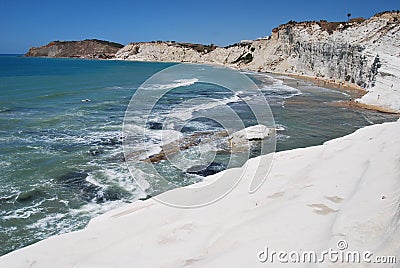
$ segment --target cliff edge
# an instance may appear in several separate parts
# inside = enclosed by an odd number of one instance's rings
[[[89,40],[77,41],[54,41],[44,46],[38,47],[33,47],[29,49],[25,56],[32,57],[43,57],[60,58],[64,57],[71,58],[78,58],[101,59],[107,59],[114,58],[117,51],[123,47],[123,45],[117,43],[94,39]]]

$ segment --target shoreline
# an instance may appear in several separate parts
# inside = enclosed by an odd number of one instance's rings
[[[275,76],[284,76],[306,82],[309,82],[316,86],[325,88],[335,90],[346,93],[352,92],[355,96],[356,99],[351,98],[347,101],[339,101],[327,103],[327,105],[352,109],[359,109],[370,110],[378,112],[396,115],[400,116],[400,112],[389,109],[375,105],[371,105],[358,102],[357,100],[369,92],[362,88],[357,85],[349,83],[345,84],[341,84],[327,80],[322,79],[315,77],[294,74],[271,72],[256,72],[248,70],[241,70],[239,71],[251,72],[255,74],[263,73],[263,74]],[[283,79],[283,84],[300,90],[296,85],[289,83]],[[282,78],[278,78],[276,79],[282,80]]]
[[[313,85],[326,88],[340,91],[345,93],[349,93],[347,91],[353,92],[356,96],[356,99],[351,98],[347,101],[339,101],[328,103],[326,104],[332,106],[353,109],[361,109],[368,110],[400,116],[400,112],[390,109],[376,105],[362,103],[358,101],[361,97],[368,93],[368,91],[356,85],[348,83],[349,84],[341,84],[334,82],[326,81],[326,80],[315,77],[300,75],[292,74],[272,73],[270,74],[281,76],[285,76],[304,81],[313,83]],[[293,87],[295,87],[295,85],[288,84],[287,82],[283,81],[283,83]]]
[[[353,109],[359,108],[358,109],[370,110],[384,113],[389,114],[396,115],[400,117],[400,112],[395,111],[390,109],[384,108],[379,106],[366,104],[355,101],[336,101],[338,102],[334,102],[327,104],[329,105],[337,107],[343,107]]]
[[[317,86],[324,87],[330,89],[338,90],[346,93],[346,90],[354,92],[357,96],[357,99],[350,102],[354,105],[343,105],[337,104],[338,107],[344,107],[353,108],[353,107],[380,112],[392,114],[400,114],[399,112],[376,105],[371,105],[358,102],[357,100],[360,99],[370,91],[355,84],[347,82],[344,82],[338,79],[327,79],[316,77],[298,74],[268,71],[259,71],[248,69],[242,69],[237,66],[227,65],[215,63],[184,62],[172,61],[151,61],[143,60],[143,61],[123,59],[106,59],[109,60],[138,62],[166,63],[175,64],[188,64],[205,65],[222,67],[230,68],[236,70],[240,72],[248,72],[256,74],[263,74],[270,75],[285,76],[301,80],[306,82],[310,82]],[[289,85],[291,86],[297,88],[293,85]],[[284,84],[287,83],[283,80]]]
[[[365,89],[355,84],[347,82],[344,82],[340,80],[336,79],[328,79],[310,76],[295,74],[287,73],[285,74],[280,74],[280,75],[284,75],[295,78],[305,81],[310,82],[318,86],[329,88],[345,90],[352,90],[357,92],[363,95],[369,92]],[[275,73],[277,74],[279,75],[279,73]]]
[[[71,57],[57,57],[56,59],[76,59],[97,61],[115,61],[138,62],[160,63],[173,64],[194,64],[198,65],[221,66],[233,69],[242,72],[250,72],[255,74],[259,73],[276,75],[281,76],[286,76],[312,83],[317,86],[343,91],[347,90],[355,92],[358,96],[356,100],[351,101],[351,105],[347,104],[334,104],[334,106],[342,107],[346,107],[350,108],[355,107],[363,109],[392,114],[400,114],[400,112],[390,109],[376,105],[362,103],[357,101],[362,97],[368,93],[369,91],[355,84],[347,82],[344,82],[338,79],[329,79],[305,75],[290,73],[267,71],[260,71],[248,69],[242,69],[237,66],[227,65],[215,63],[188,62],[174,61],[162,61],[140,60],[133,60],[116,58],[104,59],[100,59],[79,57],[75,58]],[[46,58],[53,59],[55,58],[49,57],[27,57],[30,58]]]
[[[328,89],[332,89],[347,93],[346,90],[355,93],[357,98],[353,100],[351,97],[349,101],[340,101],[326,104],[338,107],[344,107],[352,109],[356,108],[375,111],[385,113],[392,114],[400,116],[400,112],[380,106],[376,105],[367,104],[359,102],[359,98],[360,99],[369,92],[369,91],[355,84],[341,81],[336,79],[325,79],[311,76],[296,74],[289,73],[269,72],[262,72],[237,68],[228,66],[239,71],[250,72],[257,74],[258,73],[262,73],[268,75],[285,76],[311,83],[316,86],[323,87]],[[298,89],[295,85],[289,84],[283,80],[284,84]]]
[[[89,267],[108,266],[129,267],[133,266],[146,267],[183,267],[189,265],[193,267],[218,267],[224,266],[235,267],[266,265],[257,261],[257,252],[268,246],[272,250],[324,250],[328,247],[334,248],[338,240],[345,240],[352,250],[368,250],[377,255],[396,255],[399,247],[400,230],[391,224],[396,220],[396,212],[400,194],[392,189],[398,189],[400,172],[396,162],[400,155],[400,121],[375,125],[362,128],[349,135],[326,142],[322,145],[279,152],[275,154],[273,166],[267,179],[259,191],[248,195],[248,176],[257,166],[260,157],[248,160],[246,174],[236,188],[223,199],[212,205],[195,209],[177,209],[163,205],[153,199],[133,202],[112,210],[91,220],[83,230],[52,237],[0,257],[0,267],[53,267],[55,262],[60,267]],[[241,173],[242,167],[223,171],[233,175]],[[199,184],[206,183],[218,178],[217,173]],[[182,187],[165,193],[179,195]],[[393,239],[386,239],[389,231]],[[315,228],[309,229],[311,223]]]

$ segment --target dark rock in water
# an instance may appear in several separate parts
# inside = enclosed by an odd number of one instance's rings
[[[146,195],[146,196],[138,199],[138,200],[143,201],[147,200],[148,199],[152,198],[152,196],[148,195]]]
[[[58,177],[57,180],[67,186],[78,186],[83,183],[88,181],[85,180],[88,175],[88,174],[84,172],[80,172],[72,171]]]
[[[6,108],[1,109],[0,107],[0,113],[12,112],[11,111],[13,110]]]
[[[149,122],[146,123],[146,124],[149,129],[156,130],[161,130],[163,128],[163,124],[158,122],[149,121]]]
[[[196,131],[197,130],[193,127],[188,126],[184,126],[180,131],[183,133],[192,133]]]
[[[120,200],[127,194],[120,189],[115,187],[109,187],[105,189],[86,180],[88,174],[84,172],[71,171],[57,178],[57,180],[61,183],[66,187],[70,188],[77,192],[80,197],[87,202],[94,201],[98,203],[102,203],[108,201]]]
[[[102,154],[103,152],[103,150],[95,148],[93,148],[89,150],[89,152],[92,156],[96,156]]]
[[[20,193],[17,197],[16,200],[17,202],[26,203],[24,202],[29,202],[41,196],[42,196],[43,193],[39,190],[37,189],[33,189],[28,191]]]
[[[73,189],[76,190],[81,198],[86,201],[89,202],[96,199],[97,198],[100,191],[102,191],[102,188],[87,181],[86,179],[88,175],[87,173],[83,172],[78,172],[72,171],[57,178],[57,180],[65,186]]]
[[[122,143],[122,138],[115,137],[113,138],[102,138],[100,142],[99,143],[100,145],[109,146],[121,145]]]
[[[257,141],[251,141],[250,143],[251,145],[249,155],[250,158],[258,157],[258,156],[262,155],[261,150],[262,146],[262,142],[259,140],[255,140]]]
[[[114,185],[109,187],[108,187],[102,191],[99,192],[97,197],[96,200],[97,203],[101,203],[107,201],[111,201],[120,200],[126,197],[130,196],[130,193],[124,189],[118,186]]]
[[[215,174],[226,169],[226,167],[225,165],[220,163],[212,162],[211,164],[207,165],[202,165],[194,166],[186,170],[186,172],[190,174],[194,174],[199,175],[204,177]]]
[[[104,193],[100,194],[96,197],[96,202],[98,203],[102,203],[108,201],[112,201],[119,200],[123,198],[122,194],[117,192],[105,190]]]

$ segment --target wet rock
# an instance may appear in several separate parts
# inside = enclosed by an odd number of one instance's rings
[[[226,166],[223,164],[215,162],[210,163],[212,164],[206,165],[202,165],[194,166],[186,170],[187,173],[190,174],[194,174],[205,177],[211,175],[215,174],[226,169]]]
[[[180,151],[186,150],[198,145],[203,142],[205,143],[212,142],[218,139],[223,138],[227,136],[227,131],[218,131],[216,132],[210,131],[206,132],[197,132],[172,142],[168,144],[163,145],[161,152],[150,156],[147,158],[140,161],[155,163],[169,158],[166,156],[170,156]]]
[[[143,201],[147,200],[148,199],[152,198],[152,196],[150,195],[145,195],[147,196],[138,199],[138,200]]]
[[[89,150],[89,153],[93,156],[97,156],[103,153],[103,150],[97,148],[93,148]]]
[[[196,129],[195,127],[185,126],[180,130],[182,133],[193,133],[197,130]]]
[[[81,198],[86,201],[89,202],[96,199],[98,197],[99,193],[102,189],[101,187],[93,184],[86,180],[88,174],[84,172],[79,172],[71,171],[57,178],[57,179],[62,185],[66,187],[71,188],[76,191]]]
[[[150,121],[151,122],[147,122],[146,124],[147,128],[154,130],[161,130],[163,128],[163,124],[162,123]]]
[[[70,188],[77,193],[79,197],[83,200],[87,202],[93,202],[102,203],[108,201],[120,200],[130,194],[123,189],[116,186],[111,186],[107,188],[102,187],[94,184],[86,180],[88,174],[84,172],[71,171],[57,178],[60,183],[66,187]]]
[[[85,180],[88,176],[88,174],[84,172],[81,172],[71,171],[58,177],[57,180],[61,182],[65,185],[70,186],[74,186],[79,185],[84,182],[86,182],[86,180]]]
[[[23,203],[30,202],[35,199],[36,199],[44,194],[39,190],[37,189],[33,189],[25,192],[19,193],[16,199],[17,202]]]
[[[116,185],[113,185],[108,187],[102,191],[100,191],[96,199],[97,204],[98,203],[101,203],[107,201],[111,201],[120,200],[128,197],[132,194],[131,193],[120,187]]]
[[[0,113],[12,112],[12,110],[7,108],[0,108]]]
[[[99,141],[99,145],[107,146],[111,146],[120,145],[122,144],[122,138],[116,137],[112,137],[114,138],[102,138],[100,142]]]

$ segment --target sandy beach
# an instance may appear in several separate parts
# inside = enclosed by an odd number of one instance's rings
[[[370,105],[366,104],[351,100],[352,101],[343,101],[333,102],[328,105],[330,105],[338,107],[343,107],[353,109],[359,108],[363,109],[372,110],[384,113],[393,114],[400,114],[398,111],[386,108],[381,107],[376,105]]]
[[[329,88],[346,90],[350,90],[358,92],[361,96],[367,93],[368,91],[361,87],[355,84],[335,79],[328,79],[310,76],[287,73],[276,73],[274,74],[280,75],[284,75],[309,82],[310,82],[318,86]]]
[[[338,107],[342,107],[352,109],[363,109],[372,110],[384,113],[395,114],[400,114],[399,110],[390,108],[384,107],[379,102],[379,98],[376,105],[359,102],[361,98],[369,92],[367,90],[355,84],[350,83],[337,80],[333,79],[325,79],[321,78],[302,75],[289,74],[285,73],[273,73],[274,75],[291,77],[293,78],[312,83],[314,85],[321,87],[337,90],[344,92],[351,93],[352,97],[350,97],[348,101],[341,101],[329,103],[327,104]],[[298,89],[298,82],[297,84],[284,79],[282,79],[284,84]],[[392,96],[395,98],[397,96]]]

